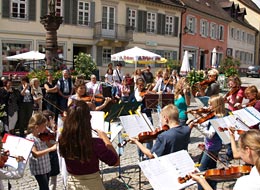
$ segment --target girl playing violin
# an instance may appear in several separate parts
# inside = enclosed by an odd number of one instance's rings
[[[244,95],[244,91],[241,87],[241,81],[239,77],[237,76],[230,76],[228,79],[228,86],[230,89],[229,91],[224,97],[225,102],[228,104],[228,108],[230,111],[234,111],[238,109],[238,107],[234,105],[236,105],[241,104],[243,100]]]
[[[239,149],[239,154],[243,161],[250,164],[254,165],[249,175],[243,176],[238,179],[237,180],[233,189],[236,190],[259,190],[260,184],[260,131],[255,129],[251,129],[243,134],[241,134],[239,139],[238,142]],[[194,180],[201,184],[203,188],[208,190],[212,190],[212,189],[205,179],[196,174],[190,174]]]
[[[83,102],[86,97],[86,102],[93,111],[99,111],[105,108],[107,104],[111,101],[111,98],[107,97],[106,97],[104,102],[99,106],[97,106],[93,103],[90,100],[89,102],[90,97],[86,96],[86,90],[85,81],[82,79],[77,79],[75,82],[74,86],[75,90],[75,94],[69,97],[68,102],[68,107],[72,102],[74,100],[83,100]]]
[[[216,161],[213,160],[207,155],[210,154],[217,158],[220,150],[221,150],[222,146],[222,141],[211,124],[209,120],[208,120],[204,122],[205,123],[195,125],[195,128],[199,130],[205,137],[204,141],[205,145],[205,151],[203,151],[201,158],[199,170],[201,171],[205,171],[209,169],[216,168]],[[226,114],[225,106],[223,97],[219,95],[213,95],[215,96],[211,96],[208,102],[209,108],[215,115],[215,119],[216,118],[224,117]],[[210,185],[213,189],[217,189],[216,188],[217,183],[214,181],[208,181]],[[198,186],[198,190],[202,190],[202,186]]]
[[[171,93],[172,91],[173,86],[172,85],[169,81],[169,70],[167,69],[166,68],[163,72],[162,78],[159,79],[156,83],[152,91],[159,93],[163,93],[163,94],[167,93]]]

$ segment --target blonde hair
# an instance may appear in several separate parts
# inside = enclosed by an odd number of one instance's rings
[[[216,69],[212,69],[208,71],[208,75],[213,75],[218,76],[219,74],[218,70]]]
[[[233,81],[236,85],[241,86],[242,83],[239,77],[237,76],[231,76],[228,78],[228,82],[231,81]]]
[[[256,99],[260,99],[260,95],[256,86],[254,85],[252,85],[246,88],[244,94],[245,92],[245,96],[246,95],[249,93],[253,95],[255,95],[255,96]]]
[[[37,114],[33,114],[30,119],[28,125],[28,130],[31,134],[35,129],[35,127],[42,124],[47,122],[47,118],[41,113],[35,113]]]
[[[183,95],[183,90],[185,89],[189,89],[190,87],[188,81],[186,77],[182,77],[182,79],[181,77],[175,86],[174,91],[174,95],[175,99],[178,99],[179,95]]]
[[[30,84],[32,88],[35,88],[35,82],[39,82],[39,79],[37,78],[33,78],[30,80]]]
[[[239,147],[243,149],[246,149],[247,147],[254,151],[256,151],[255,152],[257,156],[256,163],[254,163],[257,169],[259,174],[260,174],[260,130],[254,129],[252,129],[240,135],[239,142]]]
[[[210,97],[209,102],[212,108],[215,113],[216,116],[220,117],[224,117],[226,114],[225,104],[223,96],[219,95],[214,95]]]
[[[179,118],[179,112],[176,106],[172,104],[169,104],[167,105],[162,109],[161,114],[162,114],[169,118],[170,121],[174,122],[178,122]]]

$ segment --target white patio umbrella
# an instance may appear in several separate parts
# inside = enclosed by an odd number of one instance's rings
[[[45,54],[41,53],[37,51],[31,51],[29,52],[23,53],[11,56],[7,56],[6,59],[10,61],[26,60],[30,61],[31,60],[41,60],[45,58]]]
[[[217,56],[217,52],[215,47],[212,52],[212,57],[211,64],[213,68],[216,67]]]
[[[186,74],[190,71],[190,67],[189,60],[188,51],[186,50],[184,53],[184,54],[181,67],[180,72],[181,75],[188,75]]]
[[[160,63],[165,63],[168,61],[159,55],[149,51],[136,47],[134,47],[115,54],[111,55],[111,61],[123,61],[129,63],[135,64],[135,69],[137,64],[143,64]]]

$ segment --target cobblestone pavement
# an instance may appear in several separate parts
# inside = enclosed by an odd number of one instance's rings
[[[139,190],[137,189],[146,190],[153,190],[149,182],[140,170],[138,166],[138,158],[137,149],[136,145],[131,144],[127,144],[123,153],[121,157],[121,164],[120,168],[118,167],[108,167],[104,164],[100,165],[103,180],[106,190],[123,190],[130,189]],[[38,189],[37,183],[34,177],[31,176],[27,163],[27,167],[23,178],[18,180],[9,180],[12,185],[12,189],[17,190],[33,190]],[[189,145],[189,152],[191,156],[195,162],[197,161],[201,152],[197,147],[199,143],[203,142],[203,136],[194,128],[191,133],[191,142]],[[218,189],[232,189],[234,182],[224,182],[226,183],[220,182],[222,183],[218,183]],[[58,185],[57,190],[61,190],[64,189],[61,174],[58,177]],[[197,107],[199,103],[192,103],[189,109],[193,109]],[[186,189],[194,190],[197,189],[197,185],[194,185],[187,188]],[[4,181],[5,189],[7,189],[7,181]],[[116,139],[113,143],[116,147],[117,144]],[[225,155],[225,150],[221,154]],[[119,169],[120,171],[121,177],[119,175]]]

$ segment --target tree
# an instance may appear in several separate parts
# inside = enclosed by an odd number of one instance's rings
[[[85,79],[90,79],[91,74],[97,70],[97,66],[95,62],[93,60],[90,54],[86,54],[86,53],[81,52],[77,55],[73,57],[75,57],[74,61],[75,65],[75,71],[77,74],[78,75],[83,75],[87,78]]]

